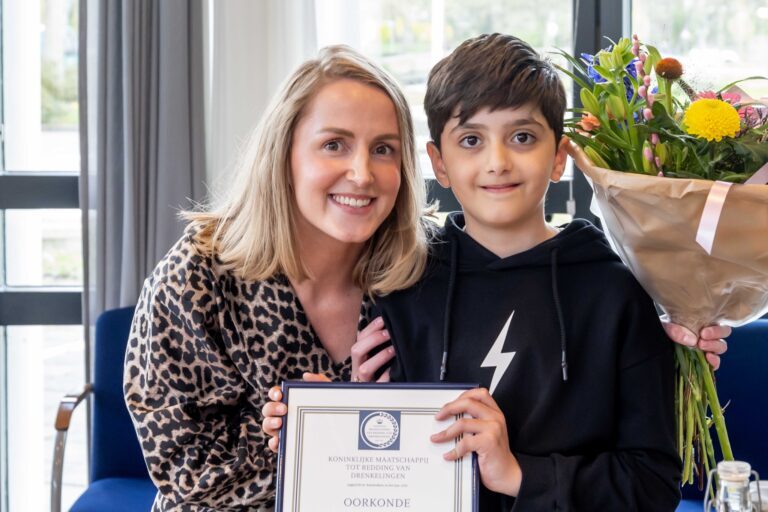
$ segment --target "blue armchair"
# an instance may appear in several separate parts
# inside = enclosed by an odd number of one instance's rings
[[[88,395],[92,395],[92,436],[89,486],[71,508],[69,512],[141,512],[150,510],[157,490],[149,477],[134,428],[124,402],[122,387],[124,359],[134,308],[129,307],[107,311],[98,317],[95,328],[94,369],[93,382],[86,385],[81,393],[66,396],[60,403],[55,426],[57,432],[55,444],[51,493],[51,512],[61,512],[61,484],[66,437],[72,412]]]
[[[728,338],[729,348],[720,368],[716,373],[718,392],[721,404],[728,404],[725,413],[729,436],[735,458],[749,462],[760,475],[762,479],[768,479],[768,319],[762,319],[734,330],[733,334]],[[679,512],[701,512],[703,502],[703,493],[694,486],[685,486],[683,490],[683,500],[677,510]]]

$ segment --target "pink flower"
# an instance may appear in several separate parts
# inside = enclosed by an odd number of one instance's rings
[[[653,117],[652,112],[650,108],[646,108],[644,109],[643,110],[643,116],[646,121],[648,121],[652,119]]]
[[[696,99],[721,99],[726,102],[732,105],[736,104],[741,101],[741,95],[737,93],[731,93],[725,92],[720,94],[720,98],[714,91],[709,90],[707,91],[703,91],[698,94]]]
[[[764,124],[768,125],[768,109],[761,107],[755,107],[748,105],[740,108],[738,112],[744,127],[750,128],[760,126]]]
[[[703,91],[698,93],[696,99],[717,99],[717,95],[714,91],[708,90],[710,91]]]
[[[659,144],[660,141],[659,136],[657,133],[652,133],[651,136],[651,142],[654,146],[655,145]]]
[[[741,107],[738,111],[740,118],[744,120],[752,117],[757,114],[756,113],[755,109],[753,107],[749,106],[744,106],[746,107]]]
[[[644,158],[650,162],[654,162],[654,156],[652,151],[649,147],[645,147],[643,150],[643,154]]]
[[[643,85],[638,88],[638,95],[643,98],[647,97],[646,96],[647,91],[647,87],[644,85]]]

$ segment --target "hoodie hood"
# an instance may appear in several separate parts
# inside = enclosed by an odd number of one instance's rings
[[[568,381],[567,336],[559,284],[559,268],[572,264],[601,261],[619,261],[618,257],[613,251],[601,231],[584,219],[575,219],[554,237],[526,251],[501,259],[477,242],[464,231],[465,221],[463,213],[456,212],[449,215],[439,240],[432,244],[435,259],[439,265],[447,265],[449,269],[448,289],[445,301],[445,313],[443,327],[443,347],[439,378],[441,382],[446,379],[453,327],[452,322],[453,303],[458,275],[463,273],[517,271],[539,267],[549,267],[551,296],[559,327],[560,361],[563,382]]]
[[[440,264],[450,265],[452,258],[452,250],[456,251],[458,272],[494,271],[518,268],[548,266],[552,265],[551,254],[556,249],[558,266],[573,264],[600,261],[620,261],[601,231],[584,219],[574,219],[554,237],[526,251],[504,258],[499,257],[481,245],[464,231],[465,221],[463,212],[455,212],[450,214],[446,220],[445,226],[432,245],[432,257]],[[454,240],[458,247],[452,249]]]

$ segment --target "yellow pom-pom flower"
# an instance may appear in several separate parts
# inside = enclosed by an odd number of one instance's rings
[[[723,138],[735,136],[740,131],[740,118],[736,109],[728,103],[717,99],[699,99],[691,104],[685,112],[683,120],[687,133],[711,141],[719,141]]]

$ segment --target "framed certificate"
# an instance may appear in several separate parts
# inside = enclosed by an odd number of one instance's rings
[[[445,461],[441,455],[452,448],[451,443],[433,444],[429,436],[445,428],[458,418],[437,422],[433,416],[445,405],[476,385],[450,384],[402,384],[312,383],[292,381],[283,383],[283,400],[289,408],[280,434],[276,512],[393,511],[420,511],[471,512],[477,510],[478,486],[477,466],[474,453],[454,462]]]

